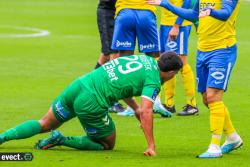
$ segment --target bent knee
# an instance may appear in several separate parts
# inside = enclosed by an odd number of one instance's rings
[[[41,124],[41,128],[42,130],[41,131],[42,133],[50,131],[55,129],[61,125],[59,123],[50,121],[45,119],[41,119],[40,121],[39,119],[40,126]]]
[[[116,139],[116,133],[113,133],[113,134],[104,139],[100,142],[103,146],[104,148],[104,150],[113,150],[115,145]]]
[[[42,133],[47,132],[51,130],[52,130],[51,124],[50,126],[49,124],[46,120],[42,119],[40,121],[39,119],[40,126],[41,124],[41,128],[42,130],[41,131]]]
[[[206,101],[207,105],[216,101],[220,101],[221,100],[217,95],[212,93],[210,95],[208,92],[206,99]]]
[[[115,145],[115,143],[113,144],[109,144],[107,149],[105,150],[113,150]]]
[[[109,143],[105,142],[100,142],[102,145],[105,151],[106,150],[113,150],[115,145],[115,143],[113,143],[107,142]]]

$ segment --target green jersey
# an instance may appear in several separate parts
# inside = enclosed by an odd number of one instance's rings
[[[134,55],[130,56],[126,56],[115,59],[107,63],[90,73],[81,77],[80,80],[85,88],[92,93],[96,95],[96,98],[99,104],[103,107],[108,107],[112,105],[119,100],[125,98],[129,98],[135,96],[141,96],[146,98],[154,102],[155,99],[160,90],[161,85],[159,68],[156,61],[152,58],[148,56],[140,55]]]

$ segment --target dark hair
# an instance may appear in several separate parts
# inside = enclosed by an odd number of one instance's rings
[[[158,64],[160,71],[164,72],[173,71],[179,71],[183,66],[182,60],[180,58],[175,52],[165,52],[161,54],[160,57],[157,62],[158,62]]]

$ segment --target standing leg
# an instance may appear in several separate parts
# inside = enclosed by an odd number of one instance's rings
[[[236,60],[237,53],[237,49],[236,44],[230,48],[222,49],[214,51],[208,52],[204,52],[203,57],[208,59],[205,59],[207,66],[209,70],[206,85],[206,90],[203,94],[203,100],[207,105],[209,109],[210,115],[210,129],[212,133],[211,143],[210,144],[208,150],[204,153],[198,156],[200,158],[214,158],[221,157],[223,153],[228,153],[240,147],[243,143],[240,137],[236,132],[234,128],[228,112],[227,108],[222,99],[224,93],[227,89],[227,85],[229,80],[232,69]],[[223,131],[227,134],[226,141],[220,148],[221,138]]]
[[[176,84],[176,76],[173,77],[173,78],[165,82],[162,87],[163,87],[163,91],[165,96],[165,101],[163,105],[166,109],[172,113],[174,113],[176,112],[174,99]],[[172,26],[161,25],[160,28],[160,45],[161,53],[163,53],[166,51],[172,51],[177,49],[177,43],[174,41],[170,41],[168,35],[169,37],[169,33],[172,28]]]
[[[165,91],[165,102],[164,106],[165,106],[167,110],[173,113],[175,113],[176,112],[174,99],[176,84],[176,76],[173,77],[173,78],[167,81],[163,84],[163,87]]]
[[[222,149],[222,153],[228,153],[239,148],[243,145],[243,142],[241,138],[236,131],[231,120],[229,112],[226,106],[224,108],[225,112],[225,116],[224,125],[223,129],[226,136],[226,140],[223,144],[221,148]]]
[[[115,4],[113,3],[100,2],[98,6],[97,13],[97,20],[99,33],[101,41],[101,49],[102,53],[101,53],[97,63],[95,69],[99,67],[104,64],[110,60],[114,59],[115,56],[116,58],[117,52],[117,51],[112,50],[111,47],[112,39],[113,35],[114,25],[115,20],[114,19],[115,11]],[[111,8],[109,9],[105,9],[99,6],[102,5],[107,5]],[[113,9],[114,9],[114,10],[110,10]]]
[[[182,112],[178,113],[179,116],[183,116],[194,115],[198,114],[198,110],[195,95],[195,78],[192,70],[190,65],[188,63],[187,59],[187,55],[180,55],[180,59],[181,58],[183,63],[183,67],[181,70],[181,76],[185,92],[186,100],[187,101]]]
[[[237,133],[233,126],[228,110],[222,99],[225,90],[221,90],[213,88],[208,88],[206,94],[206,99],[203,101],[207,102],[210,114],[210,130],[212,134],[211,142],[209,146],[208,152],[218,156],[222,153],[228,153],[235,149],[236,149],[242,146],[243,142],[239,135]],[[224,144],[223,144],[221,148],[220,149],[221,138],[223,131],[224,131],[227,137],[227,138]],[[202,155],[199,156],[202,157]]]

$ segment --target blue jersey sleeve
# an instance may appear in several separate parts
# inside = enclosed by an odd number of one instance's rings
[[[192,4],[191,0],[183,0],[182,8],[188,9],[191,8]],[[178,18],[176,20],[175,24],[181,25],[183,23],[184,19],[182,17],[178,16]]]
[[[199,12],[199,0],[197,0],[195,4],[193,9],[186,9],[178,7],[175,6],[168,2],[168,0],[162,0],[160,6],[161,6],[167,9],[168,10],[169,10],[173,13],[183,18],[184,19],[194,22],[196,22],[198,20]]]
[[[225,21],[230,17],[236,6],[238,2],[238,0],[223,0],[222,3],[222,8],[219,10],[211,9],[210,17],[211,16],[215,18],[220,20]]]

